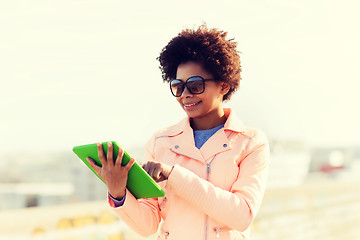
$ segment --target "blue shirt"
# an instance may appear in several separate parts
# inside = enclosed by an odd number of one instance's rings
[[[220,129],[224,127],[224,123],[223,125],[218,126],[214,128],[207,130],[197,130],[193,131],[194,133],[195,146],[199,149],[200,149],[205,142],[214,134]]]

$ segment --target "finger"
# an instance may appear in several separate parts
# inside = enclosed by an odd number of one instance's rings
[[[135,162],[135,159],[131,158],[128,163],[124,166],[126,172],[130,172],[129,171]]]
[[[152,163],[151,162],[151,167],[149,168],[149,172],[148,172],[150,176],[154,179],[156,179],[154,177],[155,175],[154,174],[156,167],[156,165]]]
[[[153,163],[152,162],[148,162],[145,167],[144,169],[148,174],[151,178],[152,177],[153,167]]]
[[[98,155],[99,158],[101,163],[102,163],[103,166],[106,165],[106,161],[107,163],[104,153],[103,148],[101,143],[97,143]]]
[[[154,168],[153,175],[152,176],[154,180],[159,180],[161,175],[161,171],[162,173],[160,166],[159,168],[158,166]]]
[[[101,168],[101,167],[96,164],[95,160],[91,159],[93,158],[87,157],[86,159],[90,165],[98,175],[99,175]]]
[[[149,162],[145,164],[144,163],[143,168],[145,171],[146,172],[149,174],[150,164]]]
[[[159,182],[166,180],[166,179],[163,174],[160,174],[159,178],[156,180],[154,181]]]
[[[112,165],[114,165],[113,158],[113,146],[111,142],[108,142],[108,146],[107,157],[107,162]]]
[[[119,148],[119,150],[118,155],[116,159],[115,166],[120,167],[122,162],[122,160],[124,153],[123,149]]]

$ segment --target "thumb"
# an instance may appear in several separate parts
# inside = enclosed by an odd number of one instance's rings
[[[101,168],[101,167],[96,164],[96,163],[92,158],[88,157],[86,159],[90,165],[98,175],[99,175]]]

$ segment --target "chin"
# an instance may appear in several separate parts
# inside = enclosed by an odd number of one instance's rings
[[[191,118],[197,118],[201,116],[201,114],[196,111],[185,111],[188,117]]]

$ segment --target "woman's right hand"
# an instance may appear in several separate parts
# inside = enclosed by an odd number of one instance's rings
[[[124,166],[121,165],[122,160],[124,152],[120,147],[118,155],[114,163],[113,156],[113,145],[109,141],[108,146],[107,156],[105,157],[104,151],[101,143],[97,143],[98,152],[98,156],[102,164],[102,167],[98,166],[92,158],[88,157],[86,158],[90,165],[95,171],[104,181],[107,186],[109,192],[114,198],[119,199],[124,198],[125,194],[126,185],[129,171],[135,161],[132,157],[129,162]]]

